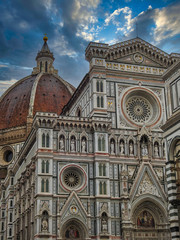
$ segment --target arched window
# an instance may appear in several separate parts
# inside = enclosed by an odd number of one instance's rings
[[[98,93],[100,90],[99,85],[99,81],[97,81],[96,84],[96,89]]]
[[[100,194],[103,194],[103,188],[102,190],[103,185],[102,187],[102,182],[100,182],[99,186],[100,190]]]
[[[10,213],[10,220],[8,221],[12,222],[12,213]]]
[[[100,182],[99,185],[99,190],[100,194],[106,195],[107,193],[107,189],[106,182]]]
[[[102,164],[99,164],[99,176],[102,176]]]
[[[78,109],[77,114],[78,117],[81,117],[81,111],[82,110]]]
[[[106,194],[107,193],[106,186],[106,182],[104,182],[103,187],[103,193]]]
[[[103,92],[103,82],[101,80],[100,87],[100,91]]]
[[[42,173],[45,173],[45,161],[43,160],[41,164],[42,166]]]
[[[42,62],[40,62],[40,73],[42,70]]]
[[[46,60],[45,65],[45,72],[47,72],[48,68],[48,64]]]
[[[2,222],[1,226],[1,230],[4,231],[4,222]]]
[[[99,136],[98,141],[98,151],[101,151],[101,138]]]
[[[45,147],[45,134],[43,132],[42,137],[42,147]]]
[[[50,180],[46,179],[46,192],[49,192],[49,181]]]
[[[97,96],[97,107],[100,107],[100,98],[101,97]]]
[[[9,236],[13,235],[12,234],[12,229],[10,227],[9,232]]]
[[[45,190],[45,185],[44,187],[45,183],[44,179],[42,179],[41,182],[41,192],[44,192]]]
[[[104,106],[104,100],[102,95],[101,97],[101,108],[105,107]]]
[[[103,164],[103,176],[106,176],[106,166],[107,165]]]
[[[49,161],[46,161],[46,173],[49,173]]]
[[[46,147],[49,147],[49,134],[47,134],[46,137]]]
[[[105,151],[105,140],[103,136],[102,141],[102,151]]]

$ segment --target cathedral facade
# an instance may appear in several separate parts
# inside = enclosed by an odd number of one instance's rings
[[[0,100],[0,179],[0,240],[10,239],[15,240],[49,239],[66,240],[71,239],[87,240],[91,239],[154,240],[162,240],[179,239],[179,199],[180,173],[179,159],[180,146],[179,119],[180,93],[179,68],[180,54],[168,54],[139,38],[112,45],[90,42],[85,52],[86,59],[89,63],[89,71],[76,89],[70,84],[61,78],[53,66],[54,57],[47,44],[47,37],[44,37],[44,45],[38,53],[36,58],[37,64],[31,75],[19,81],[4,93]],[[176,93],[176,100],[173,100]]]

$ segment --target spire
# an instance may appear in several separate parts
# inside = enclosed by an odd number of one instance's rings
[[[41,51],[39,51],[36,57],[37,65],[37,67],[33,68],[33,72],[31,73],[35,74],[40,72],[49,73],[53,73],[57,74],[57,70],[55,70],[53,66],[54,58],[53,53],[51,52],[47,43],[48,39],[47,34],[45,34],[45,36],[43,38],[44,43],[41,49]]]
[[[37,55],[36,60],[38,60],[38,58],[44,57],[48,57],[52,59],[54,61],[53,53],[51,52],[50,51],[49,47],[47,43],[48,39],[47,34],[45,34],[44,38],[43,36],[44,43],[41,49],[41,51],[39,51]]]

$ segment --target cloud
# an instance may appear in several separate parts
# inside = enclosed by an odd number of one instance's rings
[[[177,3],[177,4],[169,6],[168,8],[166,7],[165,7],[161,9],[156,9],[155,12],[154,20],[155,22],[154,34],[154,38],[156,42],[159,42],[168,38],[170,38],[176,35],[180,34],[180,3]]]
[[[10,80],[4,81],[0,81],[0,96],[12,85],[17,82],[17,79],[12,79]]]
[[[125,16],[124,17],[129,20],[131,17],[132,12],[129,7],[125,7],[123,8],[119,8],[115,10],[114,11],[114,12],[107,17],[106,16],[105,23],[106,26],[109,25],[110,22],[112,21],[114,25],[118,25],[117,26],[120,24],[119,20],[116,20],[116,17],[120,15],[121,11]]]

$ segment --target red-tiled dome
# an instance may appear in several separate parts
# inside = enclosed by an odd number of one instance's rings
[[[41,51],[39,51],[36,58],[37,66],[33,70],[32,75],[29,76],[19,81],[11,87],[4,93],[0,99],[0,130],[4,129],[13,128],[21,126],[26,126],[27,118],[32,120],[36,112],[51,112],[55,113],[60,114],[63,108],[67,103],[71,97],[75,89],[73,86],[58,76],[58,71],[54,69],[53,64],[54,58],[53,54],[50,50],[47,43],[48,38],[46,36],[43,38],[44,42]]]
[[[33,117],[37,111],[44,112],[53,112],[59,114],[61,113],[62,109],[67,103],[71,97],[75,89],[74,87],[59,77],[53,74],[47,73],[37,75],[39,74],[29,76],[19,81],[6,91],[0,99],[0,129],[4,129],[26,125],[28,116]]]

